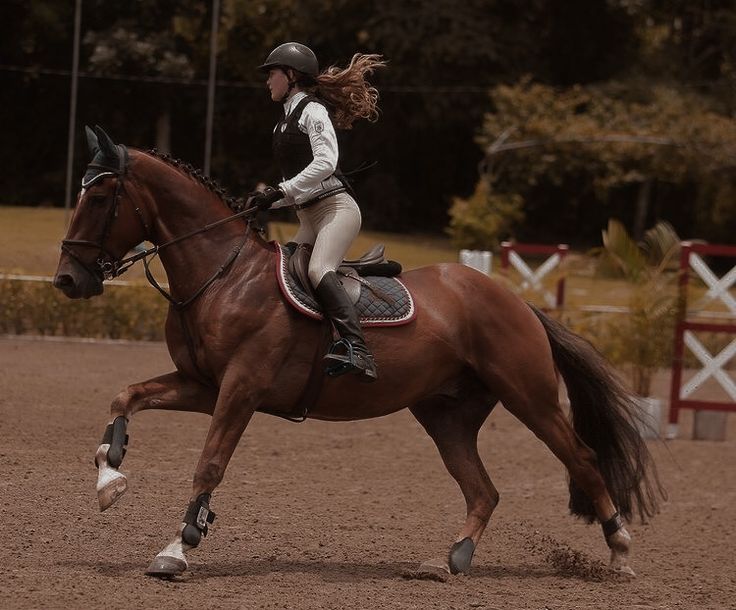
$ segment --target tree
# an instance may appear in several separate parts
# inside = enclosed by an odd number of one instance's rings
[[[204,24],[205,13],[201,9],[185,11],[186,17],[181,16],[182,8],[179,3],[163,2],[140,2],[132,4],[125,12],[118,12],[116,18],[107,22],[104,28],[88,30],[83,41],[89,52],[86,64],[88,71],[98,75],[127,74],[142,77],[161,77],[182,80],[192,79],[196,74],[197,41],[206,30]],[[152,113],[156,118],[155,137],[156,147],[163,152],[171,153],[171,106],[175,93],[168,87],[160,87]]]
[[[71,59],[71,44],[70,33],[73,29],[74,3],[64,2],[26,2],[22,0],[7,0],[3,5],[3,17],[0,21],[0,56],[3,64],[20,67],[26,71],[8,70],[0,71],[0,120],[3,126],[3,145],[0,149],[0,202],[4,204],[63,203],[69,91],[68,79],[42,73],[42,69],[53,70],[68,69]]]
[[[270,101],[256,67],[276,44],[295,39],[312,45],[323,65],[346,64],[355,51],[383,54],[390,66],[374,78],[381,94],[382,116],[377,124],[358,124],[353,130],[339,134],[344,171],[376,163],[353,177],[363,208],[365,227],[393,230],[439,231],[448,224],[448,208],[457,200],[486,197],[477,186],[483,151],[474,141],[480,129],[492,142],[506,127],[492,133],[481,127],[485,113],[496,110],[488,102],[488,92],[518,83],[524,75],[561,95],[578,87],[591,96],[596,89],[629,108],[638,97],[656,120],[659,110],[644,86],[632,87],[630,81],[658,84],[693,105],[685,110],[708,108],[716,117],[732,116],[736,101],[734,81],[736,22],[733,0],[686,3],[670,0],[570,0],[563,3],[532,0],[403,1],[381,0],[222,0],[212,174],[238,195],[258,182],[278,179],[270,154],[270,130],[281,109]],[[132,2],[84,0],[82,28],[88,41],[82,50],[78,116],[80,123],[101,123],[120,141],[143,148],[165,144],[166,125],[170,124],[172,153],[198,166],[202,162],[211,1],[139,0]],[[611,175],[609,162],[570,162],[573,143],[557,149],[543,146],[495,155],[491,197],[523,197],[524,226],[517,230],[517,238],[549,239],[551,232],[573,243],[593,243],[608,216],[620,216],[633,228],[637,199],[640,228],[680,207],[672,221],[681,230],[691,226],[712,240],[723,239],[731,215],[734,187],[729,163],[698,172],[689,165],[672,180],[639,164],[655,162],[634,154]],[[73,2],[6,0],[0,27],[0,109],[7,125],[0,157],[0,200],[6,202],[62,201],[68,108]],[[522,188],[514,188],[511,161],[528,163],[531,182]],[[523,121],[508,137],[509,144],[528,137],[555,137],[554,131],[527,132]],[[78,138],[77,174],[87,160],[82,137]],[[666,145],[638,145],[653,155],[665,155]],[[721,121],[696,123],[706,132],[723,128]],[[559,156],[559,161],[536,169],[540,157]],[[612,175],[629,176],[606,186]],[[607,134],[612,127],[596,117]],[[596,147],[580,144],[580,154]],[[677,137],[654,130],[655,137]],[[664,114],[673,105],[665,99]]]
[[[495,193],[488,180],[480,180],[474,193],[467,199],[455,198],[449,212],[451,220],[447,231],[456,247],[485,250],[496,250],[502,241],[510,237],[513,227],[524,222],[523,201],[521,195],[514,193]]]
[[[486,153],[485,174],[495,193],[522,196],[526,217],[547,233],[535,239],[594,243],[597,231],[607,218],[623,210],[638,235],[652,216],[668,219],[689,231],[727,239],[722,224],[736,221],[736,202],[726,199],[736,186],[732,170],[736,165],[736,121],[710,108],[707,99],[695,93],[661,85],[630,81],[556,89],[525,79],[513,86],[497,86],[491,93],[493,110],[486,114],[478,141]],[[673,198],[694,193],[694,198],[684,210],[668,206],[666,200],[651,211],[650,198],[655,191]],[[580,220],[588,221],[585,235],[579,234]]]
[[[621,223],[610,219],[607,229],[602,232],[603,246],[600,250],[599,270],[621,277],[629,284],[628,312],[615,315],[608,323],[605,329],[598,329],[597,344],[615,364],[620,365],[630,373],[633,390],[640,396],[650,396],[653,377],[657,371],[671,364],[673,345],[672,339],[676,321],[677,305],[676,274],[671,268],[676,268],[680,250],[680,239],[669,223],[661,222],[646,232],[642,241],[638,243],[631,238]]]

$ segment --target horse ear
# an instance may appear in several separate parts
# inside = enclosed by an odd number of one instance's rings
[[[111,139],[98,124],[95,129],[100,149],[106,158],[114,159],[119,156],[118,148]]]
[[[97,136],[93,130],[89,126],[85,126],[85,130],[90,156],[93,158],[100,148]]]

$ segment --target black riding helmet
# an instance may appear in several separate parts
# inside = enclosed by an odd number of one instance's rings
[[[261,71],[268,72],[271,68],[280,67],[288,67],[305,74],[313,78],[317,77],[319,73],[319,69],[317,57],[310,48],[302,44],[295,42],[287,42],[276,47],[269,55],[264,63],[257,68]]]

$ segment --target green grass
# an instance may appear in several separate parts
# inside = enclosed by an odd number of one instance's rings
[[[427,265],[445,262],[457,262],[459,255],[458,250],[451,245],[449,239],[438,237],[404,235],[391,233],[366,231],[361,231],[348,253],[349,258],[357,257],[371,249],[377,243],[383,243],[386,248],[386,258],[400,262],[405,269],[413,269]],[[294,235],[297,229],[297,225],[288,223],[270,223],[270,237],[284,244]]]
[[[39,275],[52,275],[57,264],[59,253],[59,244],[65,233],[64,211],[50,208],[4,207],[0,206],[0,272],[25,273]]]
[[[47,283],[14,281],[0,278],[0,332],[43,334],[62,334],[86,336],[161,340],[167,304],[157,293],[146,286],[142,265],[137,265],[123,277],[141,286],[113,286],[107,289],[104,296],[90,301],[69,301]],[[63,210],[47,208],[0,207],[0,273],[52,276],[58,263],[60,241],[65,233],[65,214]],[[601,279],[593,277],[591,260],[583,255],[570,253],[563,268],[547,278],[546,287],[553,292],[560,273],[566,273],[566,300],[563,320],[597,344],[602,338],[601,332],[613,319],[607,314],[581,310],[585,306],[627,306],[629,286],[621,280]],[[408,270],[430,264],[458,261],[458,252],[447,239],[364,231],[356,240],[347,256],[355,257],[370,249],[377,242],[385,244],[387,257],[400,262]],[[295,233],[297,225],[286,223],[271,223],[271,238],[284,243]],[[518,283],[518,275],[512,273],[507,277],[500,274],[500,260],[496,256],[493,261],[494,278],[502,282]],[[521,293],[522,298],[540,305],[545,305],[538,292],[527,291]],[[722,348],[722,339],[710,338],[713,353]],[[158,262],[154,266],[156,277],[165,282],[165,275]],[[702,285],[694,288],[691,298],[705,291]],[[532,269],[542,260],[529,263]]]
[[[50,276],[54,274],[58,260],[60,243],[66,233],[65,214],[61,209],[0,206],[0,272]],[[377,242],[385,243],[387,257],[400,262],[407,270],[440,262],[457,262],[459,252],[451,246],[449,240],[440,238],[412,236],[364,231],[359,235],[349,252],[350,257],[357,256],[368,250]],[[287,223],[271,223],[271,238],[285,243],[296,231],[296,225]],[[125,279],[144,279],[143,266],[139,265],[125,275]]]
[[[50,276],[54,274],[58,260],[60,242],[66,231],[64,210],[53,208],[43,208],[0,206],[0,273],[13,273]],[[447,238],[362,231],[347,255],[355,257],[370,249],[376,242],[385,244],[387,258],[400,262],[406,270],[437,263],[458,261],[458,251]],[[628,298],[628,285],[621,280],[592,278],[589,262],[582,255],[570,254],[566,266],[566,309],[573,310],[592,305],[625,306]],[[296,225],[288,223],[270,223],[271,238],[284,243],[296,232]],[[125,275],[122,279],[145,282],[142,265],[138,264]],[[521,296],[536,303],[543,303],[536,292],[527,291]],[[500,257],[494,256],[493,263],[494,277],[506,281],[497,274],[500,270]],[[165,275],[159,265],[153,265],[157,277],[165,282]],[[545,283],[553,291],[557,277],[550,276]],[[511,282],[516,283],[519,277],[511,273]],[[695,289],[702,294],[703,289]]]
[[[48,276],[54,275],[59,255],[59,245],[66,231],[64,210],[54,208],[39,208],[0,206],[0,272]],[[398,261],[407,270],[437,263],[458,262],[459,254],[447,238],[426,236],[405,235],[380,232],[362,231],[348,253],[348,257],[357,257],[378,243],[385,244],[387,258]],[[575,307],[581,304],[617,302],[622,299],[621,292],[625,286],[619,282],[599,282],[581,276],[571,275],[567,280],[567,297]],[[285,244],[296,231],[298,225],[289,223],[270,223],[270,237]],[[138,264],[125,275],[122,279],[145,282],[142,265]],[[163,280],[165,276],[162,269],[154,265],[156,276]],[[494,270],[498,271],[501,260],[497,257],[493,261]],[[530,292],[522,295],[537,302],[536,295]],[[599,300],[599,294],[605,295],[606,301]],[[549,284],[554,284],[553,277]]]
[[[57,208],[43,208],[0,206],[0,272],[48,276],[53,276],[58,262],[60,242],[66,232],[65,211]],[[437,263],[458,262],[459,254],[447,238],[428,236],[405,235],[381,232],[362,231],[348,253],[348,257],[356,257],[368,250],[377,243],[385,244],[387,258],[398,261],[407,270]],[[566,306],[572,310],[587,305],[625,305],[628,293],[627,285],[622,281],[591,278],[582,256],[571,256],[566,282]],[[270,237],[285,244],[296,231],[296,224],[285,223],[270,223]],[[138,264],[124,275],[123,279],[144,283],[145,279],[142,265]],[[523,297],[538,303],[543,303],[536,292],[529,291],[522,293]],[[165,282],[165,275],[157,260],[153,267],[157,277]],[[500,270],[500,259],[497,255],[493,261],[494,276],[504,281],[498,274]],[[545,284],[553,291],[556,278],[551,276]],[[513,273],[509,276],[513,283],[517,283],[519,277]]]

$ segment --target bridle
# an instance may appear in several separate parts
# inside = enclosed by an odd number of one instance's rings
[[[113,223],[118,216],[120,199],[123,184],[123,180],[127,167],[127,150],[121,147],[126,152],[118,157],[119,163],[117,167],[95,163],[88,164],[88,170],[97,170],[91,178],[82,180],[82,188],[86,189],[99,181],[111,176],[117,176],[111,205],[107,213],[100,238],[96,241],[76,239],[63,239],[61,249],[78,263],[89,273],[101,281],[115,278],[124,272],[131,265],[123,266],[124,261],[117,261],[115,256],[109,252],[105,245],[111,231]],[[73,247],[95,248],[98,252],[94,267],[77,255]],[[148,239],[150,231],[140,209],[136,207],[136,211],[144,228],[145,238]]]
[[[118,167],[93,163],[88,164],[88,169],[99,171],[87,181],[82,180],[82,187],[86,189],[93,184],[110,176],[117,176],[113,194],[112,203],[105,219],[101,236],[97,241],[87,240],[63,239],[61,249],[78,263],[89,273],[100,281],[110,280],[120,276],[138,261],[143,260],[146,277],[151,285],[170,302],[175,309],[180,310],[185,308],[193,302],[218,278],[225,272],[238,256],[247,239],[247,234],[243,241],[231,251],[227,259],[203,285],[188,298],[182,301],[178,301],[158,283],[151,272],[148,257],[154,258],[163,250],[184,240],[240,218],[251,216],[258,210],[257,206],[248,207],[251,197],[245,202],[245,209],[233,215],[189,232],[162,244],[157,245],[128,257],[117,259],[106,247],[106,243],[119,212],[121,193],[123,189],[123,181],[127,171],[127,148],[118,144],[123,153],[118,157],[119,163]],[[94,265],[87,263],[74,251],[75,247],[94,248],[99,252]],[[143,229],[144,239],[150,241],[151,231],[141,209],[137,205],[134,209]]]

